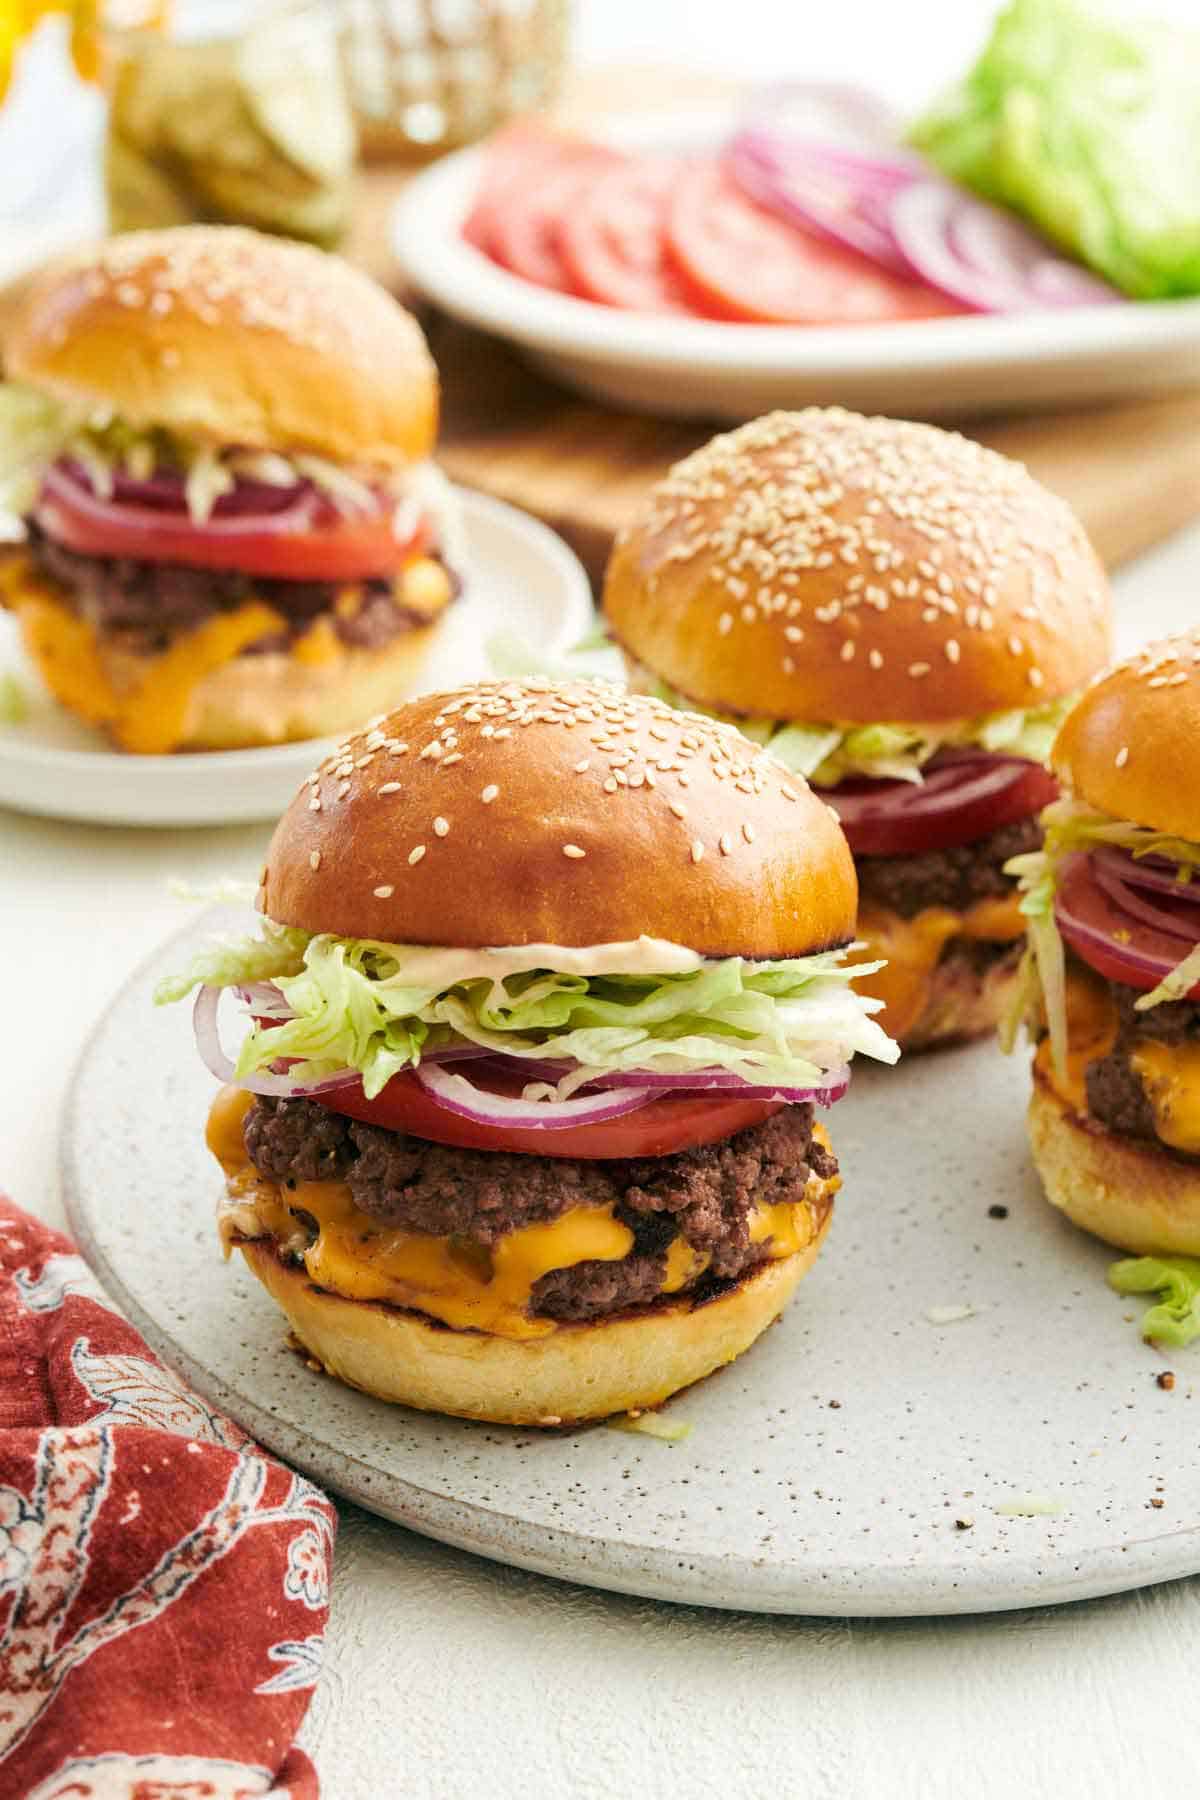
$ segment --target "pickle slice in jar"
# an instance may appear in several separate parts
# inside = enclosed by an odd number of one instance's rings
[[[355,151],[354,128],[343,87],[333,22],[306,15],[268,21],[250,31],[238,47],[238,69],[246,106],[261,132],[284,158],[318,182],[337,182],[349,175]]]

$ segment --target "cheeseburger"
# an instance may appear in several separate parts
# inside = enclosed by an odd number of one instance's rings
[[[129,750],[144,753],[251,746],[343,731],[398,697],[458,585],[444,486],[429,460],[437,418],[437,376],[418,326],[382,289],[335,257],[236,228],[189,227],[118,237],[35,282],[4,348],[10,383],[0,387],[0,508],[23,520],[23,539],[0,561],[0,598],[17,616],[28,652],[58,700]]]
[[[1200,629],[1129,657],[1093,686],[1066,720],[1052,750],[1063,796],[1043,813],[1044,848],[1018,863],[1030,933],[1026,999],[1038,1043],[1029,1123],[1034,1157],[1050,1201],[1097,1237],[1134,1252],[1200,1254],[1200,746]]]
[[[778,1315],[815,1256],[829,1222],[838,1168],[813,1109],[842,1095],[854,1051],[896,1059],[844,961],[857,906],[853,863],[838,824],[800,781],[730,727],[600,684],[492,683],[411,702],[350,739],[313,774],[276,829],[261,881],[262,935],[208,955],[160,996],[177,999],[196,981],[199,1048],[225,1086],[211,1109],[208,1139],[228,1178],[219,1226],[285,1311],[298,1338],[333,1375],[386,1400],[496,1422],[554,1425],[652,1405],[742,1353]],[[234,1063],[220,1049],[215,1016],[225,987],[236,988],[254,1021]]]
[[[888,964],[867,986],[887,1002],[882,1021],[907,1050],[987,1032],[1002,1014],[1019,959],[1024,930],[1006,860],[1038,843],[1037,812],[1055,793],[1043,762],[1066,706],[1108,654],[1111,604],[1104,573],[1073,514],[1017,464],[966,439],[929,426],[816,408],[764,417],[717,439],[674,467],[615,546],[603,598],[610,629],[626,654],[632,686],[728,718],[814,785],[840,816],[858,867],[862,956]]]

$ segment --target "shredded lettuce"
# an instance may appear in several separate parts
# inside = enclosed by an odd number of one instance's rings
[[[1107,845],[1126,850],[1136,858],[1155,856],[1175,864],[1180,881],[1190,881],[1200,868],[1200,844],[1108,815],[1068,797],[1052,803],[1040,816],[1045,835],[1041,850],[1013,858],[1005,866],[1006,872],[1018,878],[1030,944],[1018,989],[1023,1018],[1035,1028],[1044,1015],[1057,1069],[1064,1071],[1067,1043],[1064,949],[1055,919],[1055,899],[1063,860],[1073,853]],[[1134,1002],[1140,1012],[1186,994],[1200,979],[1200,947],[1187,954],[1157,987]],[[1001,1039],[1007,1049],[1013,1044],[1021,1020],[1014,1016],[1007,1021]]]
[[[591,956],[604,969],[603,945],[584,953],[541,945],[511,950],[458,951],[307,934],[266,922],[262,938],[207,948],[182,974],[159,983],[158,1003],[182,999],[198,982],[224,987],[273,979],[295,1015],[279,1027],[250,1029],[236,1063],[239,1077],[260,1071],[281,1057],[296,1058],[300,1083],[349,1067],[360,1072],[367,1097],[374,1097],[395,1074],[418,1063],[424,1050],[465,1041],[516,1057],[564,1059],[576,1066],[555,1090],[562,1099],[592,1074],[626,1069],[678,1073],[715,1067],[779,1086],[813,1086],[857,1052],[893,1063],[900,1052],[871,1016],[882,1004],[855,992],[849,984],[882,964],[845,965],[841,950],[781,961],[710,959],[651,939],[618,948],[643,965],[639,972],[580,973],[581,960]]]
[[[1014,208],[1045,234],[1133,297],[1152,298],[1200,293],[1200,34],[1165,24],[1117,18],[1101,6],[1076,0],[1009,0],[975,66],[958,88],[918,122],[910,137],[946,174],[998,203]]]
[[[1145,1256],[1117,1261],[1108,1270],[1108,1283],[1121,1295],[1158,1294],[1158,1299],[1143,1315],[1140,1328],[1143,1339],[1182,1348],[1200,1335],[1200,1259],[1184,1256],[1155,1257]]]
[[[1069,695],[1030,709],[1009,711],[940,724],[795,722],[714,712],[696,703],[639,664],[632,668],[629,686],[635,691],[649,693],[675,707],[713,716],[732,724],[794,772],[819,787],[831,787],[851,776],[905,780],[919,785],[923,768],[942,748],[978,746],[990,752],[1004,752],[1044,764],[1061,723],[1077,696]]]
[[[0,382],[0,511],[20,515],[32,508],[45,468],[59,456],[68,455],[84,467],[98,495],[111,498],[116,473],[122,471],[136,479],[147,479],[161,466],[183,472],[188,510],[195,523],[207,522],[217,501],[232,489],[238,475],[282,487],[310,481],[340,512],[351,513],[373,507],[380,488],[395,501],[397,536],[406,537],[422,514],[433,518],[438,543],[454,566],[463,566],[462,543],[452,491],[431,464],[399,470],[351,469],[309,452],[256,451],[195,441],[159,428],[142,428],[107,414],[82,415],[31,385]]]

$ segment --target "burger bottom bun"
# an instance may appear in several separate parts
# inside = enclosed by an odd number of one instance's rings
[[[1073,1114],[1036,1069],[1028,1122],[1033,1157],[1049,1200],[1078,1226],[1118,1248],[1140,1255],[1171,1254],[1200,1255],[1200,1163],[1192,1164],[1143,1143],[1112,1133],[1099,1123]]]
[[[686,1298],[605,1321],[564,1324],[542,1338],[517,1340],[434,1325],[419,1313],[343,1297],[314,1286],[304,1270],[282,1260],[270,1239],[240,1243],[246,1261],[288,1317],[295,1334],[331,1375],[375,1397],[419,1409],[499,1424],[561,1426],[655,1405],[741,1355],[777,1317],[816,1257],[828,1225],[829,1212],[814,1240],[800,1252],[762,1266],[725,1295],[695,1307]]]
[[[952,940],[931,975],[926,1002],[912,1026],[898,1035],[897,1041],[905,1054],[968,1040],[993,1033],[1008,1010],[1014,991],[1024,942],[994,946],[964,939]],[[994,949],[995,955],[985,960],[980,952]],[[886,1013],[880,1016],[885,1029],[889,1028]],[[862,984],[862,991],[870,992],[869,981]]]
[[[378,649],[347,646],[336,659],[312,667],[283,652],[239,657],[206,675],[193,692],[186,723],[186,737],[178,748],[196,751],[255,747],[343,734],[405,699],[419,675],[437,629],[436,624],[409,629]]]

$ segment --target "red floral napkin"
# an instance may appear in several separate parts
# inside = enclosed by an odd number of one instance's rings
[[[129,1324],[111,1310],[70,1242],[0,1198],[0,1795],[40,1800],[317,1800],[316,1771],[292,1742],[319,1674],[336,1515],[318,1489],[271,1458],[162,1366]]]

